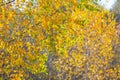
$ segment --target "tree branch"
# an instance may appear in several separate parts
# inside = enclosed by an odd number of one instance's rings
[[[10,1],[6,3],[2,3],[1,6],[3,6],[14,2],[16,0],[11,0],[13,1]]]

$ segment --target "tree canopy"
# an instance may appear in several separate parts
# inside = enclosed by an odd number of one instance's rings
[[[33,0],[27,1],[23,0],[13,1],[15,4],[11,2],[3,2],[0,8],[0,67],[0,79],[5,80],[43,80],[84,80],[91,79],[95,80],[114,79],[120,79],[120,65],[113,66],[112,64],[114,56],[113,45],[117,43],[117,38],[116,34],[115,27],[114,15],[107,10],[103,10],[95,4],[94,5],[93,0],[79,0],[81,1],[75,0],[37,0],[36,5],[33,4]],[[23,6],[25,3],[25,7]]]

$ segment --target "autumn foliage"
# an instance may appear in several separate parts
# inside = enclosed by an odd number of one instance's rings
[[[4,4],[0,6],[0,79],[3,80],[115,80],[120,80],[120,64],[113,65],[115,53],[113,49],[113,46],[118,43],[115,27],[114,15],[109,12],[109,11],[101,9],[100,7],[94,4],[92,0],[80,0],[82,1],[76,0],[36,0],[36,4],[31,1],[19,0],[14,2],[14,4],[10,3],[8,4],[4,3]]]

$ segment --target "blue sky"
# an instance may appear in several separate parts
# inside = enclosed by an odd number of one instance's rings
[[[107,9],[111,9],[114,4],[117,0],[99,0],[98,3],[103,6]]]

